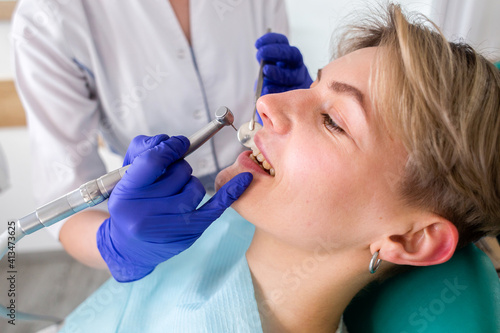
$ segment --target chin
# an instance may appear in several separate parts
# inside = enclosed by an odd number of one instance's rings
[[[217,191],[230,180],[238,173],[233,172],[234,166],[235,165],[232,165],[220,171],[217,175],[215,181],[215,191]]]
[[[223,175],[224,170],[220,172],[219,172],[216,177],[214,187],[215,185],[215,191],[218,191],[226,182],[227,184],[228,179]]]
[[[217,191],[235,176],[242,172],[249,172],[246,170],[244,170],[236,163],[219,172],[216,177],[215,182],[215,190]],[[241,214],[241,207],[245,207],[246,199],[250,193],[252,189],[250,189],[254,186],[253,181],[239,199],[234,202],[231,207]],[[255,177],[254,180],[255,182]],[[246,218],[248,217],[243,217]]]

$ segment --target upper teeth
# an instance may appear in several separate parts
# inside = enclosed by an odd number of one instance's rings
[[[257,148],[252,148],[253,151],[250,157],[253,160],[258,164],[272,176],[275,176],[275,169],[271,167],[271,166],[267,161],[263,155]]]

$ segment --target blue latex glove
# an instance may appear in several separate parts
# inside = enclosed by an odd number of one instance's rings
[[[302,55],[296,47],[290,46],[287,37],[281,34],[273,33],[267,33],[258,39],[255,44],[257,51],[257,61],[264,60],[265,64],[263,68],[264,77],[262,95],[273,93],[278,93],[298,89],[308,89],[313,82],[303,61]]]
[[[158,264],[189,248],[201,235],[208,226],[222,214],[244,191],[253,179],[251,173],[243,173],[236,176],[222,187],[207,203],[197,209],[205,194],[205,190],[199,180],[191,175],[192,169],[184,159],[180,159],[189,147],[189,140],[182,136],[168,138],[167,134],[153,137],[139,136],[134,139],[129,147],[123,165],[132,164],[114,188],[108,203],[110,217],[103,222],[96,235],[98,248],[112,275],[118,282],[131,282],[142,278],[152,272]]]

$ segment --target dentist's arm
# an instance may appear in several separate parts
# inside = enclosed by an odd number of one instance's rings
[[[69,218],[62,227],[59,234],[59,239],[66,252],[81,263],[94,268],[103,269],[107,269],[107,266],[98,250],[96,240],[96,234],[98,229],[105,219],[109,218],[109,214],[103,211],[90,209],[78,213]]]

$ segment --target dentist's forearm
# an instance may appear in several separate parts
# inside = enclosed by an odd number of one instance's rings
[[[105,219],[109,217],[109,214],[105,212],[96,210],[87,210],[76,214],[69,218],[64,224],[60,231],[59,238],[60,241],[67,253],[80,262],[91,267],[101,269],[107,269],[107,266],[100,253],[97,247],[96,234],[98,229]]]

